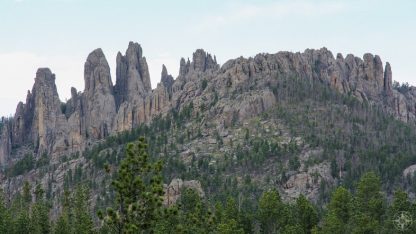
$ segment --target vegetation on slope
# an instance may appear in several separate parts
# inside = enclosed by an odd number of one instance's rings
[[[113,203],[118,194],[108,185],[119,176],[116,169],[128,157],[123,146],[143,135],[150,141],[147,150],[150,164],[160,159],[165,163],[161,172],[164,184],[175,178],[200,180],[206,195],[204,199],[197,197],[195,192],[186,191],[178,205],[168,212],[159,212],[165,218],[154,223],[160,230],[183,231],[192,230],[196,233],[206,231],[225,233],[254,232],[260,228],[266,233],[272,233],[277,230],[291,232],[318,230],[328,233],[343,229],[345,233],[393,230],[392,217],[400,211],[414,212],[405,192],[397,192],[392,201],[392,195],[399,188],[411,194],[415,193],[416,185],[413,175],[403,178],[403,170],[416,162],[415,153],[416,130],[413,125],[397,121],[383,112],[383,107],[359,101],[349,95],[341,95],[322,82],[292,78],[280,78],[276,83],[269,86],[276,98],[278,106],[251,120],[247,126],[236,118],[228,130],[236,136],[230,141],[226,141],[209,121],[201,125],[204,116],[214,115],[210,110],[195,109],[191,101],[179,111],[173,110],[165,116],[156,117],[152,123],[111,137],[79,154],[62,157],[61,163],[64,168],[69,161],[85,158],[85,163],[67,171],[64,178],[64,188],[68,191],[80,185],[88,186],[95,203],[90,215],[109,206],[116,208]],[[279,197],[284,195],[280,189],[292,174],[302,168],[324,162],[330,163],[333,182],[322,180],[317,204],[305,204],[304,197],[297,198],[295,203],[286,203]],[[42,159],[35,160],[29,155],[9,169],[10,176],[20,175],[35,168],[45,174],[55,171],[57,165],[42,164]],[[288,142],[282,142],[282,135],[275,136],[262,126],[266,121],[282,123],[292,139]],[[368,191],[378,191],[370,197],[362,198],[367,195],[361,191],[359,179],[368,177],[375,186]],[[331,208],[330,195],[340,193],[347,208]],[[299,155],[306,149],[320,149],[319,153],[307,162],[300,162]],[[215,139],[215,145],[200,149],[193,146],[200,141],[206,141],[206,131]],[[55,181],[53,177],[45,190],[46,198],[63,197],[64,191],[52,193],[51,186]],[[298,217],[301,204],[311,210],[312,217]],[[227,207],[237,207],[237,215],[225,215]],[[57,220],[63,225],[70,222],[70,214]],[[266,200],[279,201],[280,206],[261,201],[266,196]],[[271,211],[261,214],[261,207],[270,207]],[[190,146],[193,152],[190,156],[183,154]],[[28,220],[32,217],[28,213],[23,215],[21,220]],[[165,228],[173,223],[180,225],[175,229]],[[261,221],[261,217],[274,217],[267,221]],[[284,212],[283,221],[276,210]],[[345,214],[338,214],[339,209],[346,209]],[[12,202],[7,202],[6,207],[12,207]],[[65,208],[69,213],[72,208]],[[188,203],[195,204],[189,208]],[[97,220],[93,214],[92,220]],[[368,171],[374,172],[369,176]],[[107,174],[105,170],[113,172]]]
[[[283,202],[275,189],[264,191],[257,202],[247,203],[229,196],[225,202],[217,201],[214,205],[201,197],[193,190],[185,190],[178,204],[171,207],[163,207],[161,203],[161,162],[149,163],[146,142],[142,139],[127,146],[126,158],[122,160],[117,178],[112,183],[118,197],[112,205],[117,209],[108,208],[105,214],[100,211],[99,216],[104,222],[95,227],[88,209],[88,190],[80,186],[72,195],[65,193],[62,212],[57,220],[50,220],[48,216],[49,207],[42,188],[37,184],[33,195],[29,183],[25,183],[23,190],[9,205],[1,196],[0,203],[0,233],[259,233],[391,233],[395,232],[412,233],[416,230],[416,223],[394,221],[403,214],[407,218],[416,217],[416,204],[410,202],[406,193],[402,191],[396,191],[393,202],[389,205],[381,188],[381,182],[375,173],[370,172],[363,175],[354,190],[353,194],[343,187],[338,187],[333,193],[327,208],[320,215],[315,206],[302,195],[292,203]]]

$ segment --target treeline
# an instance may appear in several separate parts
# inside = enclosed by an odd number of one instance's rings
[[[33,190],[28,182],[24,183],[22,191],[11,201],[5,201],[2,195],[0,202],[0,233],[78,233],[231,233],[367,233],[416,233],[416,223],[411,221],[416,215],[416,204],[410,201],[406,193],[397,190],[391,203],[382,191],[379,177],[372,171],[363,175],[352,193],[343,187],[338,187],[332,194],[330,202],[325,209],[319,209],[301,194],[294,202],[283,202],[278,191],[273,189],[264,192],[256,203],[246,203],[244,197],[228,197],[225,202],[217,201],[212,202],[209,197],[202,198],[196,191],[188,189],[183,191],[178,203],[170,207],[163,206],[162,162],[152,160],[149,156],[146,142],[142,137],[140,140],[127,146],[126,155],[116,172],[106,165],[105,169],[109,173],[118,173],[112,183],[116,199],[110,207],[97,213],[99,220],[93,221],[95,216],[89,209],[90,194],[86,186],[80,186],[73,193],[65,192],[62,198],[60,215],[52,219],[50,213],[52,205],[45,198],[44,191],[39,183]]]
[[[0,233],[9,234],[28,234],[63,233],[94,233],[96,229],[93,222],[93,217],[89,209],[88,200],[90,195],[87,188],[83,186],[78,187],[72,194],[66,191],[62,200],[60,215],[57,219],[52,219],[52,206],[51,201],[46,199],[44,190],[40,184],[37,184],[34,189],[28,182],[25,182],[21,192],[17,194],[11,201],[6,200],[4,195],[0,195]]]

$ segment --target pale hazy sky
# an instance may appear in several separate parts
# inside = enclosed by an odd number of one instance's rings
[[[383,62],[389,61],[392,66],[394,80],[403,81],[416,85],[416,1],[350,0],[341,1],[331,0],[248,0],[244,1],[230,0],[189,1],[91,0],[0,0],[0,116],[8,116],[14,113],[18,101],[24,101],[28,90],[32,88],[37,67],[49,67],[56,75],[56,81],[61,100],[65,101],[70,95],[70,87],[74,86],[80,91],[84,90],[83,65],[89,52],[101,46],[111,67],[113,83],[115,79],[115,58],[118,51],[125,52],[129,41],[139,42],[148,61],[153,88],[159,82],[162,63],[167,65],[169,73],[177,77],[180,57],[192,57],[192,52],[199,47],[217,56],[218,62],[222,64],[229,59],[241,56],[253,56],[259,52],[275,53],[279,51],[303,51],[307,48],[316,48],[327,47],[336,55],[339,51],[344,55],[351,53],[360,57],[367,52],[380,55]]]

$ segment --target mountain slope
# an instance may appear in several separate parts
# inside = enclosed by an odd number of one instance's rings
[[[149,72],[141,47],[136,43],[130,43],[125,55],[117,54],[116,85],[112,84],[108,64],[101,49],[94,50],[87,58],[84,75],[85,89],[82,93],[72,88],[72,98],[66,103],[61,103],[56,91],[55,76],[49,69],[39,69],[36,75],[35,84],[25,103],[19,103],[14,118],[3,120],[0,142],[0,162],[5,169],[2,173],[2,186],[9,196],[20,190],[25,179],[41,183],[56,206],[63,190],[81,182],[90,184],[94,194],[93,205],[104,206],[113,196],[103,192],[108,186],[110,178],[104,172],[104,164],[109,163],[113,169],[124,155],[123,145],[143,135],[149,139],[151,156],[165,160],[164,178],[167,185],[174,178],[200,181],[206,196],[222,199],[229,193],[256,197],[266,188],[277,187],[286,199],[296,198],[300,193],[317,202],[325,202],[333,185],[341,184],[351,187],[363,172],[373,170],[381,176],[386,192],[397,186],[403,186],[411,191],[413,178],[403,181],[402,171],[416,162],[413,156],[416,151],[413,146],[416,134],[414,126],[415,112],[415,88],[393,88],[391,67],[387,62],[384,70],[380,57],[367,54],[361,59],[348,54],[345,59],[339,54],[335,59],[328,49],[307,50],[303,53],[280,52],[276,54],[260,54],[252,58],[239,58],[230,60],[220,67],[213,56],[199,49],[193,55],[192,62],[181,59],[179,76],[174,80],[163,66],[160,82],[155,90],[151,90]]]
[[[202,50],[198,50],[194,53],[192,62],[181,60],[180,74],[175,81],[164,68],[161,81],[155,90],[151,90],[149,74],[145,57],[143,57],[140,45],[131,42],[124,56],[117,54],[117,74],[115,86],[111,81],[109,67],[102,50],[98,49],[92,52],[87,59],[84,72],[85,88],[83,93],[79,93],[72,87],[72,98],[66,103],[58,103],[59,99],[53,78],[47,83],[42,83],[43,70],[39,69],[32,92],[28,92],[26,103],[19,103],[14,118],[6,121],[0,148],[0,161],[5,164],[14,157],[11,149],[32,144],[32,152],[38,155],[45,153],[52,155],[53,162],[57,162],[57,155],[82,151],[91,142],[104,138],[109,135],[136,127],[140,124],[151,121],[153,116],[166,113],[172,108],[179,109],[191,99],[212,98],[212,94],[201,91],[200,86],[212,82],[218,98],[224,101],[224,121],[229,125],[230,115],[236,114],[238,118],[243,119],[248,116],[253,116],[274,105],[275,101],[268,86],[276,81],[270,77],[286,77],[293,76],[322,81],[342,93],[350,94],[363,101],[384,104],[387,112],[404,121],[413,121],[415,114],[413,88],[404,95],[392,89],[392,75],[390,66],[387,62],[385,72],[380,58],[369,54],[364,55],[364,61],[349,54],[345,59],[340,54],[335,59],[327,49],[307,50],[303,53],[281,52],[273,55],[261,54],[249,59],[241,58],[229,61],[220,68],[213,57]],[[247,92],[251,90],[259,91],[237,104],[243,108],[230,108],[237,103],[229,97],[229,93]],[[49,70],[47,76],[55,76]]]

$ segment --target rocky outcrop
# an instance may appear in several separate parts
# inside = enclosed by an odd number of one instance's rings
[[[172,86],[174,82],[174,78],[170,75],[168,74],[167,69],[165,65],[163,65],[162,68],[161,79],[161,83],[166,89],[170,97],[172,94]]]
[[[416,164],[412,165],[408,167],[403,170],[403,177],[405,178],[409,177],[413,177],[416,170]]]
[[[386,94],[387,95],[391,96],[392,94],[392,73],[390,63],[387,62],[385,67],[384,80],[384,91]]]
[[[218,69],[219,67],[219,65],[218,65],[215,57],[214,55],[214,59],[209,53],[206,53],[203,49],[199,49],[194,52],[193,55],[193,61],[191,65],[191,68],[195,71],[205,72],[206,70],[213,69]]]
[[[150,101],[148,98],[149,108],[150,106],[148,113],[155,115],[156,115],[162,112],[166,112],[171,108],[170,101],[172,97],[172,86],[174,82],[174,80],[172,76],[167,72],[167,69],[164,64],[162,67],[161,80],[160,82],[150,96]]]
[[[31,134],[32,138],[31,141],[35,143],[35,148],[40,153],[46,153],[53,152],[53,148],[62,147],[63,142],[59,142],[63,134],[62,129],[66,124],[66,120],[60,108],[61,104],[55,83],[55,75],[51,72],[49,68],[44,68],[37,71],[35,80],[35,84],[32,90],[32,98],[31,102],[35,108],[33,108],[33,113],[32,130]]]
[[[238,121],[253,117],[277,105],[278,101],[271,87],[277,85],[281,77],[289,78],[296,77],[323,82],[342,93],[354,96],[360,100],[374,104],[381,104],[386,111],[402,121],[416,121],[416,88],[410,87],[405,90],[397,90],[392,87],[392,73],[390,64],[386,62],[385,69],[379,55],[365,54],[362,59],[349,54],[345,57],[338,53],[336,57],[326,48],[317,50],[307,49],[303,53],[281,52],[274,54],[261,54],[248,58],[242,57],[228,61],[220,68],[215,57],[200,48],[193,53],[192,60],[181,58],[178,78],[174,80],[163,64],[160,82],[153,91],[151,87],[148,66],[141,47],[138,43],[130,42],[125,54],[117,53],[116,83],[113,87],[108,63],[101,48],[90,53],[85,63],[84,74],[85,88],[83,93],[71,88],[71,98],[65,103],[60,103],[55,84],[55,75],[47,68],[38,69],[32,91],[27,94],[26,103],[20,102],[17,106],[14,118],[4,122],[0,137],[0,161],[3,165],[10,159],[11,148],[23,145],[32,145],[34,154],[45,153],[56,155],[81,151],[90,143],[115,133],[132,129],[140,124],[150,122],[154,116],[167,113],[173,108],[179,111],[192,102],[195,112],[216,120],[218,124],[225,128]]]
[[[85,89],[82,98],[82,112],[84,119],[83,123],[85,127],[85,134],[86,138],[101,139],[109,135],[111,132],[114,116],[116,115],[116,106],[113,94],[113,87],[110,72],[110,68],[102,50],[101,49],[97,49],[90,53],[84,66],[84,71]]]
[[[181,58],[180,63],[179,73],[179,77],[184,77],[189,71],[190,67],[190,63],[189,58],[186,63],[184,58]]]
[[[125,56],[122,56],[120,52],[117,55],[116,81],[115,90],[116,101],[118,107],[124,102],[138,102],[146,96],[151,92],[151,88],[150,77],[146,60],[146,58],[142,56],[142,50],[141,46],[137,43],[130,42],[127,50]]]
[[[26,143],[26,138],[30,133],[31,126],[30,128],[33,116],[33,114],[30,107],[32,105],[31,102],[31,95],[30,91],[28,91],[26,103],[27,103],[25,106],[23,102],[19,102],[16,108],[16,111],[13,119],[13,123],[11,131],[14,146],[21,145]]]
[[[2,118],[0,132],[1,132],[0,139],[0,165],[5,165],[10,159],[11,152],[12,146],[12,138],[11,133],[12,135],[12,128],[11,130],[12,125],[11,121],[4,118]]]
[[[13,121],[13,129],[11,134],[14,147],[25,144],[33,144],[35,153],[47,153],[52,152],[52,149],[57,146],[58,139],[62,132],[61,130],[64,125],[65,127],[65,118],[60,108],[61,102],[60,102],[55,83],[55,75],[51,72],[49,68],[39,68],[36,74],[35,81],[32,92],[28,92],[25,105],[21,102],[18,104]]]
[[[67,103],[62,105],[63,107],[63,112],[64,112],[66,117],[69,118],[76,110],[79,104],[79,102],[81,99],[81,95],[77,92],[76,88],[72,87],[71,88],[71,97],[67,102]]]
[[[139,44],[130,42],[125,56],[121,56],[120,52],[117,56],[117,73],[115,89],[118,108],[118,112],[114,121],[113,131],[118,132],[129,130],[142,123],[150,121],[154,115],[156,115],[170,106],[169,102],[172,96],[172,86],[174,82],[173,77],[169,75],[165,66],[162,67],[161,81],[158,85],[156,89],[152,91],[150,84],[150,78],[146,59],[142,55],[142,50]]]
[[[117,132],[129,130],[141,123],[147,121],[149,115],[151,103],[146,102],[146,100],[152,91],[150,81],[150,77],[147,64],[146,59],[143,55],[141,46],[137,43],[130,42],[127,50],[125,56],[118,52],[117,59],[117,66],[115,92],[118,112],[115,118],[113,130]]]
[[[82,94],[72,87],[71,90],[71,99],[68,100],[65,106],[65,113],[67,120],[66,134],[66,139],[68,146],[69,153],[75,153],[81,151],[83,147],[86,142],[84,141],[86,134],[83,111],[83,105]]]
[[[215,88],[221,96],[227,96],[228,93],[243,93],[250,89],[267,90],[270,85],[277,83],[280,77],[298,77],[306,79],[317,80],[326,83],[335,89],[342,93],[354,96],[360,100],[372,103],[383,105],[387,111],[397,118],[403,121],[415,121],[415,94],[412,87],[404,94],[398,92],[392,88],[392,77],[390,64],[386,63],[386,69],[383,71],[383,64],[379,56],[366,53],[362,59],[348,54],[345,59],[340,53],[335,59],[329,50],[323,48],[319,50],[307,50],[303,53],[280,52],[276,54],[260,54],[248,59],[240,58],[226,62],[222,67],[217,77],[218,81]],[[242,105],[243,107],[227,109],[229,113],[239,112],[248,105]]]
[[[173,179],[169,185],[164,185],[164,191],[163,204],[166,206],[170,206],[176,204],[182,193],[185,189],[190,189],[195,190],[200,197],[204,197],[206,195],[205,194],[199,181],[196,180],[184,181],[181,179]]]

